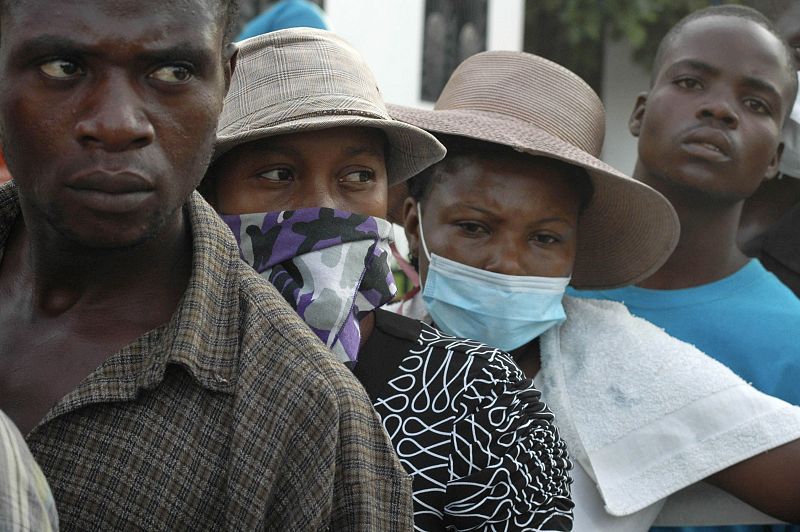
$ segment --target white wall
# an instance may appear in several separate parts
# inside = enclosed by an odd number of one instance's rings
[[[387,102],[409,105],[418,105],[421,82],[422,41],[424,17],[424,0],[326,0],[325,7],[333,30],[349,41],[365,58],[375,74],[384,98]]]
[[[633,62],[629,46],[625,43],[608,41],[606,45],[605,56],[605,67],[603,83],[604,104],[606,108],[607,117],[605,143],[602,157],[609,164],[629,175],[632,173],[636,160],[637,142],[628,129],[628,121],[636,100],[636,96],[641,92],[646,91],[649,85],[649,77],[646,71]]]
[[[330,20],[332,29],[348,40],[365,58],[375,74],[386,101],[405,105],[431,107],[430,103],[422,102],[419,98],[421,84],[422,56],[425,0],[325,0],[325,10]],[[490,0],[487,24],[487,49],[502,49],[521,50],[524,30],[524,0]]]

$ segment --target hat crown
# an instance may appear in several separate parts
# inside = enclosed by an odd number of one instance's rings
[[[605,130],[605,115],[602,103],[594,91],[579,77],[562,66],[540,57],[522,52],[490,51],[473,55],[460,64],[451,76],[435,105],[434,110],[465,110],[492,113],[527,123],[585,151],[595,157],[599,156],[603,145]]]
[[[237,58],[237,64],[219,121],[218,136],[226,136],[266,125],[272,126],[306,117],[329,115],[349,115],[385,119],[389,118],[387,111],[373,74],[360,54],[342,38],[333,33],[321,30],[293,28],[270,33],[242,41]]]

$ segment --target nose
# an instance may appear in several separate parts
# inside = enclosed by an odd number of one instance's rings
[[[85,146],[98,148],[111,152],[116,152],[142,148],[153,142],[155,133],[154,128],[145,111],[142,98],[124,75],[110,76],[103,83],[99,83],[89,97],[89,104],[76,124],[75,131],[78,141]]]
[[[313,175],[301,180],[301,185],[297,201],[297,208],[309,207],[318,207],[336,209],[342,209],[342,206],[330,184],[330,179],[323,175]]]
[[[523,259],[523,253],[527,246],[513,242],[509,239],[505,239],[491,244],[487,250],[489,254],[483,269],[491,272],[509,275],[526,275]]]
[[[719,122],[734,130],[738,125],[739,118],[732,99],[733,95],[725,95],[718,93],[713,93],[699,105],[696,115],[699,119]]]

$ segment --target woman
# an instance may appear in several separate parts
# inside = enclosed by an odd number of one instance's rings
[[[389,118],[369,68],[351,47],[331,33],[308,29],[279,31],[241,43],[234,79],[220,120],[215,159],[202,186],[204,193],[236,235],[244,258],[283,294],[321,340],[353,370],[367,389],[403,464],[412,476],[416,530],[570,530],[572,521],[567,470],[571,466],[545,405],[538,401],[539,395],[506,353],[485,345],[444,335],[431,326],[378,309],[393,298],[395,290],[387,256],[392,227],[386,220],[388,184],[397,184],[444,157],[442,146],[429,134]]]
[[[797,521],[800,495],[796,479],[800,461],[800,415],[797,408],[757,392],[717,362],[612,303],[563,297],[568,284],[578,287],[622,286],[649,276],[670,255],[678,237],[675,213],[663,196],[597,160],[603,141],[604,116],[601,102],[588,85],[563,67],[527,53],[487,52],[468,58],[456,69],[432,111],[390,106],[392,116],[436,134],[449,150],[446,159],[412,179],[404,210],[404,223],[413,258],[417,260],[423,291],[396,307],[401,312],[433,323],[447,333],[471,336],[510,351],[527,376],[534,377],[554,413],[576,464],[574,471],[575,530],[644,531],[657,520],[663,524],[771,522],[729,494],[781,519]]]

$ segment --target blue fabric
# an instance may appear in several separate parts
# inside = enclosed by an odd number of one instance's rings
[[[633,286],[610,290],[585,291],[569,290],[573,296],[618,301],[624,303],[634,315],[644,318],[661,327],[672,336],[692,344],[727,366],[759,390],[800,406],[800,300],[756,259],[752,259],[745,267],[727,278],[701,286],[675,290],[652,290]],[[774,526],[701,527],[691,528],[654,528],[660,532],[675,531],[718,532],[799,532],[800,526]]]
[[[281,0],[273,6],[247,23],[241,32],[237,37],[237,41],[278,30],[296,27],[309,27],[327,30],[328,26],[323,11],[315,4],[307,0]]]

